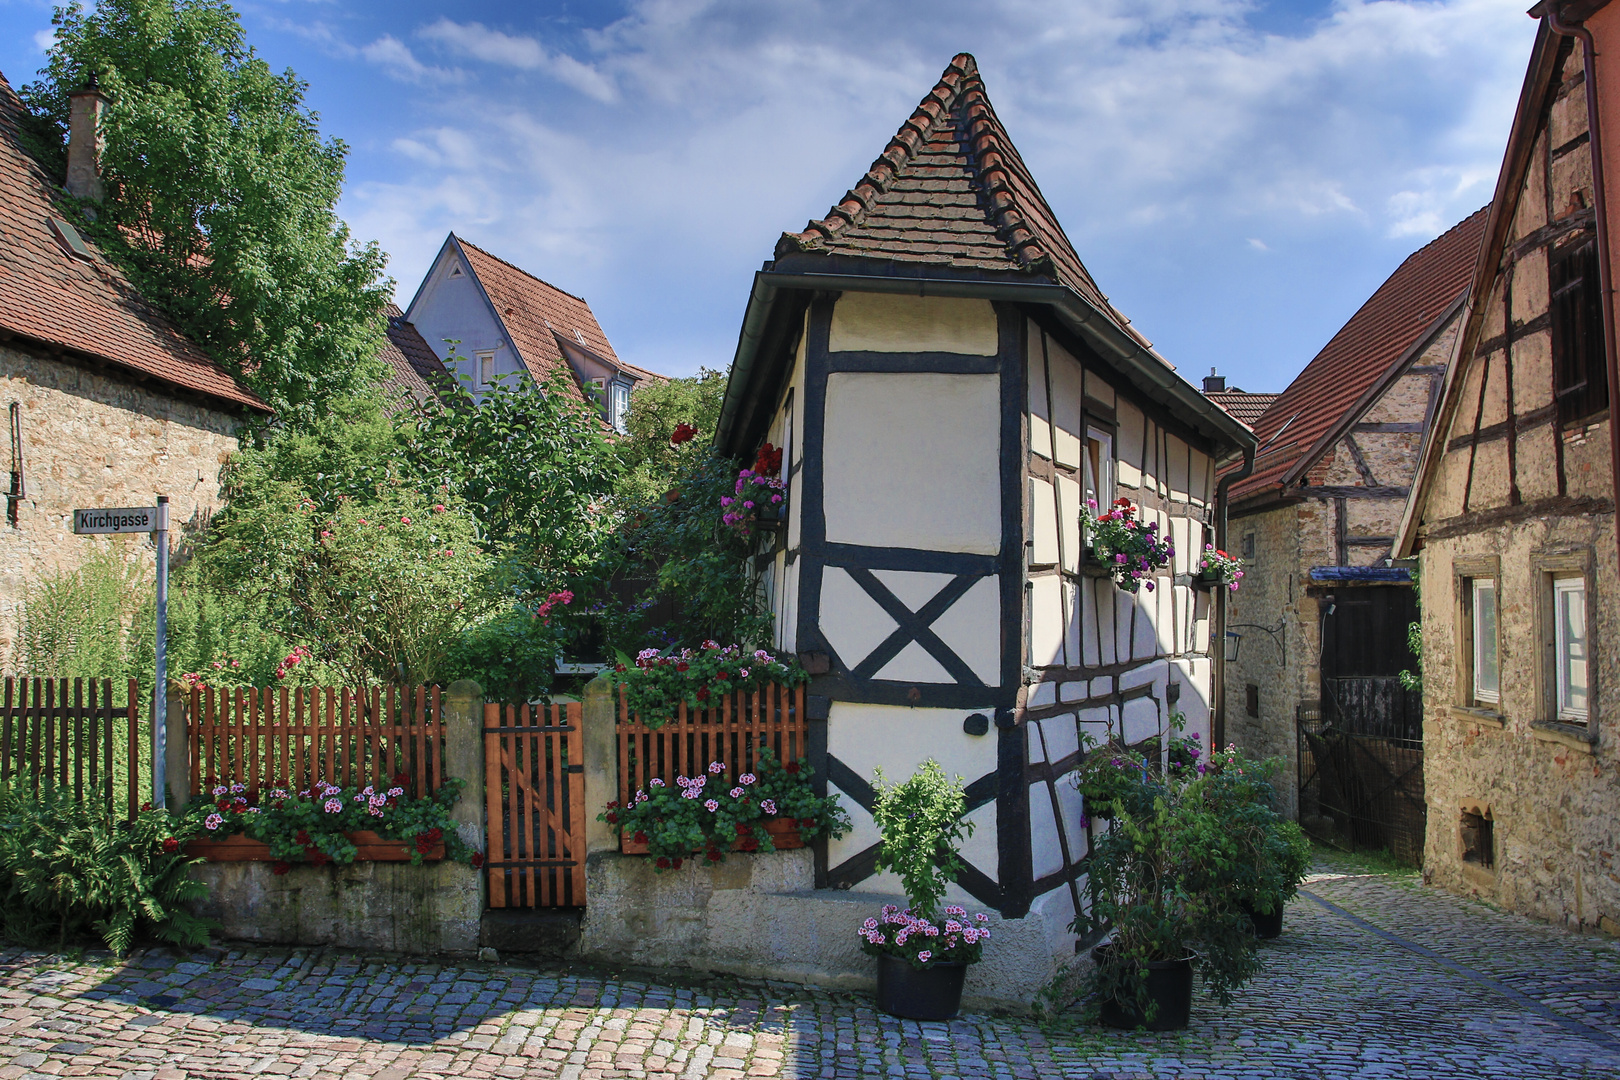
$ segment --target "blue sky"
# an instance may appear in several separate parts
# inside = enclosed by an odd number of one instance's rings
[[[381,241],[403,306],[450,229],[588,301],[623,359],[675,375],[730,362],[752,275],[782,232],[820,215],[856,181],[958,50],[975,53],[997,111],[1092,273],[1115,304],[1191,379],[1215,366],[1247,390],[1280,390],[1405,256],[1489,200],[1535,27],[1522,0],[1401,0],[1282,3],[1236,0],[634,0],[615,3],[250,0],[239,5],[251,41],[273,66],[299,72],[326,133],[349,143],[348,188],[340,209],[359,237]],[[15,86],[31,80],[49,43],[51,5],[36,0],[0,0],[0,69]]]

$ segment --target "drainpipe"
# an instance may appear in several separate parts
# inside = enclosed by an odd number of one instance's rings
[[[1226,672],[1225,649],[1230,589],[1215,589],[1216,597],[1213,679],[1212,692],[1215,706],[1211,737],[1211,749],[1224,746],[1226,741]],[[1243,463],[1240,469],[1221,478],[1216,489],[1216,530],[1215,547],[1228,551],[1229,486],[1253,473],[1256,449],[1252,444],[1243,448]]]
[[[1543,9],[1550,28],[1559,35],[1577,37],[1582,44],[1591,167],[1594,186],[1595,221],[1599,258],[1601,304],[1609,400],[1611,459],[1611,476],[1617,502],[1620,506],[1620,361],[1617,357],[1613,287],[1606,207],[1606,195],[1596,76],[1596,52],[1594,40],[1589,30],[1581,23],[1567,24],[1562,21],[1556,3],[1548,3]],[[1616,528],[1617,554],[1620,554],[1620,528]]]

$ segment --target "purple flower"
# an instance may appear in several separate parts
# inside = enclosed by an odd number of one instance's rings
[[[918,954],[918,961],[922,963],[927,963],[931,958],[933,954],[930,950],[921,950]]]
[[[777,814],[777,806],[774,800],[766,799],[761,802],[761,810],[768,816],[773,816]]]
[[[664,779],[654,777],[649,782],[649,786],[658,787],[662,787],[666,786]]]
[[[729,796],[734,799],[738,799],[742,798],[744,794],[744,789],[739,786],[730,790]]]
[[[751,773],[744,773],[738,778],[740,785],[751,785],[756,782],[756,776]]]
[[[709,799],[704,802],[704,807],[711,813],[717,812],[720,804],[715,799]]]
[[[341,813],[343,807],[341,801],[335,798],[330,798],[323,804],[323,810],[327,813],[332,814]]]
[[[211,831],[219,828],[223,823],[223,817],[217,813],[211,813],[206,818],[204,823],[206,828]]]
[[[869,931],[878,929],[879,925],[878,921],[874,918],[868,917],[863,923],[863,928]]]
[[[713,775],[718,775],[724,771],[724,763],[719,761],[713,761],[708,767],[708,772]]]
[[[1115,562],[1118,564],[1125,564],[1127,561],[1127,555],[1123,553],[1117,553],[1115,556]]]

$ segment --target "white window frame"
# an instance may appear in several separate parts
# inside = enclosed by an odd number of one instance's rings
[[[1083,467],[1088,496],[1095,499],[1100,509],[1106,510],[1115,499],[1115,473],[1113,449],[1113,433],[1100,428],[1088,427],[1083,448]],[[1094,470],[1091,447],[1094,442],[1099,446]],[[1092,475],[1095,470],[1101,475]]]
[[[1496,578],[1480,577],[1470,581],[1471,599],[1470,611],[1472,646],[1471,682],[1473,701],[1499,705],[1501,680],[1499,642],[1501,617],[1498,584]],[[1481,631],[1481,608],[1480,597],[1483,592],[1490,592],[1494,632],[1488,641]],[[1483,661],[1488,656],[1498,684],[1494,690],[1482,687],[1480,678]]]
[[[478,380],[481,387],[493,387],[496,374],[494,349],[475,353],[476,361],[478,368]]]
[[[1590,718],[1591,672],[1590,621],[1587,603],[1587,588],[1584,576],[1554,577],[1553,585],[1554,660],[1556,689],[1556,718],[1568,723],[1587,724]],[[1583,662],[1587,670],[1585,692],[1587,703],[1586,708],[1576,708],[1568,704],[1570,697],[1570,689],[1567,671],[1567,659],[1571,642],[1567,639],[1561,605],[1565,603],[1579,603],[1582,631]]]
[[[627,419],[630,408],[631,391],[629,385],[619,382],[611,382],[607,389],[610,425],[622,435],[627,432]]]

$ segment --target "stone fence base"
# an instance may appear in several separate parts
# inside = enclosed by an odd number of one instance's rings
[[[421,955],[476,955],[483,907],[482,872],[461,863],[447,861],[416,866],[390,862],[357,862],[341,866],[296,866],[284,875],[273,875],[270,862],[207,862],[190,867],[190,876],[209,885],[209,895],[192,905],[195,914],[218,921],[222,937],[267,944],[329,945]]]
[[[904,898],[870,893],[813,889],[813,854],[807,849],[761,855],[734,856],[715,868],[691,864],[681,870],[656,874],[649,859],[599,851],[587,857],[587,905],[577,957],[591,961],[652,967],[676,967],[858,990],[876,989],[876,960],[862,952],[855,929],[885,903],[904,905]],[[968,969],[964,1007],[1045,1013],[1072,1002],[1081,972],[1079,958],[1054,956],[1053,940],[1067,940],[1064,928],[1047,925],[1050,919],[1035,912],[1023,919],[1005,920],[992,914],[992,935],[981,962]]]

